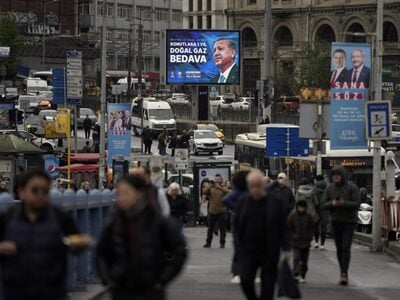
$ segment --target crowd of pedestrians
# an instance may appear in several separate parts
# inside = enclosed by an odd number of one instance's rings
[[[247,300],[268,300],[274,298],[275,286],[280,270],[279,262],[293,260],[293,273],[296,283],[306,283],[311,246],[324,250],[328,223],[331,228],[337,252],[340,269],[339,285],[348,285],[351,244],[356,221],[356,212],[360,203],[360,193],[357,186],[347,180],[346,169],[336,166],[328,179],[318,175],[314,180],[305,179],[299,180],[297,191],[293,193],[285,173],[278,174],[276,181],[272,181],[257,170],[238,170],[231,180],[225,180],[219,173],[212,179],[203,180],[200,187],[201,201],[206,204],[208,229],[204,248],[210,248],[215,234],[219,239],[219,248],[225,248],[227,229],[232,232],[234,253],[231,266],[232,282],[240,285]],[[116,207],[109,222],[104,228],[96,247],[97,253],[96,259],[98,274],[115,300],[134,299],[165,300],[167,285],[180,273],[187,256],[187,245],[183,232],[189,208],[189,201],[178,183],[170,182],[162,189],[152,183],[150,169],[141,165],[119,181],[117,186]],[[79,231],[73,219],[59,208],[51,204],[49,197],[51,181],[45,172],[36,171],[18,177],[18,185],[15,190],[21,202],[0,215],[0,248],[2,293],[5,300],[66,299],[67,253],[78,254],[94,244],[92,239]],[[89,182],[83,182],[81,188],[88,193],[92,190]],[[256,293],[255,282],[260,282],[260,297]]]

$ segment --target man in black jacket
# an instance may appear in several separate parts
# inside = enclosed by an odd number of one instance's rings
[[[266,190],[263,179],[265,178],[262,173],[258,171],[252,171],[247,178],[249,192],[248,196],[240,199],[236,207],[235,228],[235,241],[238,253],[238,257],[240,268],[241,285],[244,293],[248,300],[254,300],[258,299],[267,300],[272,300],[274,297],[274,288],[277,276],[277,266],[279,261],[281,250],[285,251],[285,256],[288,257],[289,246],[287,236],[287,223],[286,212],[283,204],[274,194]],[[261,298],[257,297],[255,292],[254,281],[258,268],[261,268]]]
[[[344,167],[339,166],[332,169],[331,174],[331,184],[325,191],[322,202],[324,208],[330,210],[331,221],[334,238],[337,251],[337,255],[340,267],[341,275],[339,283],[344,286],[348,285],[348,272],[350,261],[352,240],[355,227],[357,220],[357,211],[360,205],[360,195],[358,187],[347,180],[347,173]]]
[[[83,125],[85,133],[85,139],[89,139],[90,137],[90,130],[91,132],[92,123],[91,118],[90,120],[89,115],[86,115],[86,117],[83,122]]]
[[[289,215],[291,211],[294,207],[295,202],[295,198],[293,193],[291,189],[287,184],[287,178],[286,174],[282,172],[278,174],[278,180],[268,187],[269,190],[275,194],[277,198],[278,198],[283,202],[287,216]]]
[[[142,139],[143,137],[143,141],[145,148],[145,154],[152,154],[151,149],[153,138],[152,134],[148,126],[147,125],[143,132]]]
[[[26,175],[21,181],[19,188],[19,193],[22,204],[12,208],[0,217],[0,255],[2,266],[1,278],[4,300],[51,300],[67,298],[66,280],[67,270],[67,250],[74,250],[72,246],[68,248],[63,242],[63,236],[79,233],[78,229],[70,216],[59,209],[51,206],[49,202],[49,192],[51,181],[47,174],[39,171],[35,171]]]

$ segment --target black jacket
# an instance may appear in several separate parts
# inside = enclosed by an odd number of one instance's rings
[[[323,208],[322,202],[324,193],[327,186],[325,180],[315,181],[315,189],[314,189],[318,204],[317,206],[317,210],[320,218],[320,222],[324,225],[327,225],[329,222],[329,211]]]
[[[289,216],[288,221],[288,226],[291,246],[298,248],[309,248],[314,234],[314,226],[315,226],[313,217],[309,213],[305,212],[306,213],[301,214],[294,209]]]
[[[186,216],[188,209],[188,200],[184,195],[180,195],[175,199],[173,199],[171,195],[167,193],[167,197],[170,207],[171,211],[171,215],[178,219],[179,221],[183,222]]]
[[[360,205],[360,195],[358,187],[352,183],[347,180],[347,173],[344,167],[339,166],[332,169],[331,173],[336,172],[340,172],[342,176],[342,181],[338,184],[331,183],[327,188],[324,193],[322,204],[325,209],[329,210],[332,222],[339,223],[357,223],[357,212]],[[337,206],[333,206],[333,199],[343,199],[344,201],[343,205]]]
[[[240,79],[239,76],[239,68],[237,64],[235,64],[232,68],[225,82],[225,84],[239,84]],[[220,74],[217,74],[212,80],[213,83],[218,83],[220,76]]]
[[[183,266],[186,256],[186,249],[185,242],[178,224],[172,219],[163,218],[157,210],[151,206],[145,204],[143,208],[139,211],[132,213],[128,216],[124,213],[120,211],[116,212],[111,221],[104,229],[99,242],[97,250],[97,261],[99,274],[106,284],[114,283],[116,289],[136,291],[151,289],[156,284],[166,285],[179,273]]]
[[[146,143],[152,143],[152,134],[150,130],[146,128],[145,130],[144,128],[143,135],[143,142]]]
[[[294,207],[295,202],[295,198],[293,193],[290,187],[286,186],[281,187],[279,183],[276,180],[275,182],[271,184],[268,188],[268,190],[274,194],[277,198],[281,200],[284,204],[287,216],[289,215],[291,211]]]
[[[66,283],[67,269],[67,253],[68,249],[63,242],[63,236],[79,233],[75,223],[69,215],[57,208],[51,207],[41,215],[36,222],[31,222],[26,215],[23,206],[17,206],[12,208],[0,217],[0,241],[6,240],[15,242],[17,246],[17,254],[14,256],[1,256],[1,271],[2,286],[5,300],[45,300],[64,299],[67,295]]]
[[[83,122],[83,127],[86,129],[90,129],[92,126],[92,122],[90,118],[85,118]]]
[[[268,229],[264,236],[260,236],[260,239],[266,239],[268,244],[267,259],[273,263],[278,263],[281,250],[285,251],[289,250],[287,226],[287,217],[284,205],[281,200],[276,197],[275,194],[269,193],[267,197],[267,218],[265,221]],[[247,253],[243,244],[245,239],[244,235],[246,223],[245,222],[247,211],[249,201],[254,201],[249,194],[239,199],[236,208],[236,213],[234,223],[235,233],[234,231],[235,239],[235,245],[236,243],[239,257],[243,255],[252,255],[252,253]]]

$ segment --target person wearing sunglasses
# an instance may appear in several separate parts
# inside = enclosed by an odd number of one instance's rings
[[[53,207],[49,201],[49,193],[51,180],[44,171],[35,171],[25,175],[20,182],[18,193],[21,200],[21,204],[16,205],[0,216],[0,258],[2,265],[1,277],[3,294],[5,300],[17,299],[22,300],[60,300],[67,299],[67,289],[66,285],[67,271],[67,254],[69,250],[77,250],[74,245],[67,246],[64,238],[78,233],[77,227],[73,219],[59,208]],[[80,247],[86,247],[81,244]]]

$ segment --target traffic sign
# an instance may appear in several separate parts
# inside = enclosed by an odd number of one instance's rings
[[[67,77],[67,86],[70,87],[80,87],[81,89],[82,85],[82,78],[78,77]]]
[[[301,138],[299,136],[299,127],[291,127],[287,128],[283,127],[267,127],[266,132],[266,155],[274,157],[290,157],[309,156],[309,139]]]
[[[189,150],[187,149],[183,149],[175,149],[175,166],[177,170],[185,170],[188,168],[189,162]]]
[[[82,90],[83,89],[79,88],[68,87],[67,92],[67,98],[81,98],[82,96]]]
[[[80,96],[79,98],[70,98],[70,96],[67,100],[67,105],[76,106],[81,105],[81,100]]]
[[[391,138],[391,108],[390,101],[372,101],[367,103],[367,115],[366,120],[367,124],[366,129],[367,127],[367,139],[372,140],[385,140]]]
[[[80,51],[73,50],[71,51],[66,51],[66,58],[71,58],[82,59],[82,52]]]
[[[76,69],[81,69],[82,67],[82,61],[81,59],[69,58],[67,60],[67,68]]]
[[[59,68],[57,69],[53,69],[52,71],[53,87],[52,91],[53,93],[53,104],[59,105],[60,104],[65,104],[66,100],[65,99],[66,94],[65,96],[66,81],[65,83],[66,78],[65,73],[65,69],[63,68]]]
[[[82,77],[82,70],[80,69],[68,69],[67,72],[67,76],[78,77]]]

